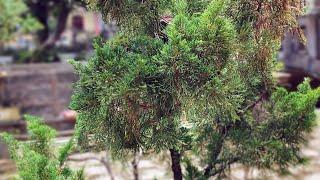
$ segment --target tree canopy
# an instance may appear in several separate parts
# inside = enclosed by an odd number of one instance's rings
[[[1,8],[0,17],[0,44],[2,44],[7,41],[11,39],[15,34],[20,33],[33,32],[42,28],[41,24],[33,17],[32,17],[30,13],[27,12],[28,8],[27,7],[23,0],[0,0],[0,10]]]
[[[135,1],[131,0],[116,1],[112,0],[87,0],[88,5],[103,12],[106,20],[115,20],[121,25],[121,30],[115,38],[108,42],[96,41],[95,46],[95,56],[91,58],[87,64],[73,63],[80,77],[79,81],[75,84],[71,107],[79,113],[77,121],[77,135],[79,144],[86,148],[88,144],[94,144],[97,149],[107,149],[116,157],[124,157],[141,150],[146,153],[170,150],[172,161],[172,169],[175,179],[182,179],[180,163],[182,159],[186,168],[185,179],[206,179],[212,176],[221,176],[234,163],[279,171],[287,170],[288,166],[304,162],[299,152],[301,144],[305,141],[304,134],[310,131],[315,121],[315,106],[320,94],[320,89],[312,90],[307,79],[299,88],[298,92],[288,92],[275,84],[271,73],[274,69],[276,53],[279,47],[282,35],[285,31],[298,32],[294,18],[302,12],[294,10],[300,8],[300,1],[278,0],[269,1],[207,0],[199,1],[177,0],[173,1],[165,0],[156,1],[152,0]],[[157,27],[162,15],[172,16],[172,20],[163,32]],[[164,32],[168,40],[164,41],[156,35]]]

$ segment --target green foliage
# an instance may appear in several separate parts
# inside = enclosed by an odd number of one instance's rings
[[[274,82],[271,74],[274,69],[277,53],[280,48],[280,41],[286,32],[291,32],[301,36],[301,31],[298,27],[296,19],[303,11],[303,3],[299,0],[277,0],[267,1],[253,0],[249,1],[245,0],[232,0],[228,8],[227,14],[232,18],[238,33],[239,53],[236,57],[241,61],[243,61],[243,66],[248,66],[241,68],[244,70],[241,74],[246,77],[247,84],[252,90],[257,89],[257,86],[262,85],[259,90],[273,88]],[[248,67],[251,71],[245,71]]]
[[[22,33],[33,32],[41,28],[42,27],[40,23],[29,14],[27,13],[27,9],[28,9],[24,2],[24,0],[0,0],[0,10],[1,8],[0,17],[0,44],[1,44],[13,38],[16,33]]]
[[[259,13],[264,12],[270,17],[284,13],[287,9],[281,6],[276,10],[256,12],[255,6],[246,1],[221,0],[209,1],[189,1],[179,0],[171,2],[172,6],[166,8],[160,5],[170,2],[164,1],[102,1],[87,1],[112,18],[123,22],[123,31],[108,43],[95,43],[96,54],[86,65],[72,61],[80,77],[75,87],[70,107],[79,112],[77,123],[77,138],[81,145],[95,144],[97,149],[106,149],[118,157],[126,156],[141,149],[145,152],[173,149],[179,151],[184,157],[187,172],[185,179],[204,179],[222,174],[235,162],[251,166],[282,171],[289,166],[303,162],[299,152],[305,133],[310,131],[315,121],[314,108],[320,94],[320,90],[311,90],[308,81],[301,85],[298,92],[289,92],[275,86],[271,75],[274,65],[274,55],[278,46],[281,34],[286,26],[291,27],[292,18],[284,19],[278,24],[268,22],[263,26],[256,26],[262,17]],[[155,22],[148,19],[136,19],[135,10],[146,14],[151,13],[137,7],[157,4],[156,13],[166,12],[172,15],[173,19],[165,30],[168,41],[164,42],[148,31],[140,31],[139,28],[155,31],[146,24]],[[264,2],[278,7],[280,1]],[[246,7],[249,3],[247,11],[240,11],[237,7]],[[126,16],[126,12],[133,12],[132,16]],[[194,163],[193,158],[197,159],[201,163]],[[296,14],[285,14],[291,17]],[[256,13],[261,16],[256,19]]]
[[[299,153],[300,147],[305,141],[303,132],[310,132],[311,128],[315,125],[315,106],[320,95],[320,89],[314,90],[310,89],[309,81],[306,81],[300,86],[298,91],[290,93],[282,88],[277,89],[273,94],[270,100],[262,103],[260,108],[262,112],[253,112],[252,116],[256,122],[240,124],[230,129],[228,137],[225,138],[236,146],[227,150],[230,155],[238,155],[239,161],[245,164],[262,168],[268,168],[276,170],[281,170],[287,168],[289,164],[294,164],[302,162],[303,160]]]
[[[18,170],[20,179],[44,180],[43,179],[49,180],[72,179],[78,180],[83,178],[83,172],[73,172],[65,165],[65,161],[68,155],[72,151],[73,145],[73,140],[60,149],[58,155],[58,159],[54,151],[52,141],[56,134],[55,130],[52,129],[44,124],[41,119],[36,117],[30,116],[25,116],[27,123],[27,127],[30,138],[28,142],[21,142],[16,140],[13,136],[6,133],[2,133],[0,137],[8,145],[11,157],[16,163]]]
[[[103,14],[106,20],[108,19],[115,20],[122,29],[128,33],[146,33],[150,35],[154,35],[154,33],[159,33],[159,25],[161,13],[163,13],[170,4],[170,0],[150,0],[144,1],[138,0],[140,1],[132,0],[85,0],[89,7],[93,9],[98,10]]]

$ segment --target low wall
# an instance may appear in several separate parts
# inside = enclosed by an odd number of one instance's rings
[[[14,65],[0,66],[0,107],[9,107],[14,109],[18,108],[21,115],[26,114],[36,115],[44,118],[46,124],[58,130],[62,136],[65,134],[70,135],[74,126],[74,122],[72,121],[64,120],[60,113],[69,108],[68,107],[72,93],[72,85],[77,79],[77,77],[72,66],[66,63],[52,63],[48,64],[30,64]],[[24,121],[10,119],[6,119],[6,121],[0,121],[0,132],[5,131],[16,134],[16,137],[20,139],[27,139],[26,130],[26,125]],[[0,158],[9,158],[7,148],[0,140]],[[14,117],[20,117],[15,115]]]
[[[69,104],[72,92],[72,85],[77,79],[72,66],[66,63],[49,63],[47,64],[32,64],[10,65],[0,67],[0,71],[3,75],[2,80],[2,88],[0,103],[5,106],[18,107],[22,114],[28,114],[40,116],[47,120],[53,120],[57,119],[62,111],[67,109]]]

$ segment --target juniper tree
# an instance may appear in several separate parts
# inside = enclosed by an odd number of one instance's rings
[[[25,116],[27,123],[27,128],[30,138],[27,142],[23,142],[16,140],[13,136],[6,133],[1,133],[0,138],[8,145],[11,157],[15,161],[19,175],[18,179],[43,180],[51,180],[70,179],[78,180],[83,179],[83,171],[72,171],[65,163],[69,155],[74,147],[73,144],[73,140],[71,140],[65,145],[56,152],[52,141],[56,134],[55,130],[52,129],[43,123],[41,119],[37,117],[31,116]]]
[[[77,120],[77,137],[79,144],[85,148],[90,144],[101,150],[108,150],[116,157],[125,157],[138,151],[151,152],[170,151],[174,179],[182,179],[181,162],[185,167],[184,178],[189,179],[206,179],[213,176],[220,176],[236,162],[249,166],[280,171],[286,170],[288,166],[304,162],[299,152],[305,133],[310,131],[315,121],[315,104],[320,94],[320,89],[312,90],[307,81],[300,85],[297,92],[288,92],[284,89],[276,86],[271,75],[275,62],[275,55],[282,33],[286,30],[294,30],[294,19],[298,12],[287,10],[299,1],[242,1],[204,0],[200,1],[178,0],[173,1],[167,0],[124,0],[120,1],[106,0],[87,0],[89,6],[103,12],[106,20],[114,20],[119,23],[121,31],[110,42],[95,42],[95,54],[87,64],[73,63],[80,77],[79,81],[75,84],[71,107],[79,113]],[[163,32],[158,24],[163,15],[171,15],[173,19]],[[167,41],[162,40],[158,34],[165,34]],[[268,21],[272,17],[278,21]]]

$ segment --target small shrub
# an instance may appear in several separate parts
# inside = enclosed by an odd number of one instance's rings
[[[38,180],[45,180],[72,179],[76,180],[83,179],[83,172],[82,170],[74,172],[65,164],[68,155],[72,150],[73,146],[73,142],[72,140],[60,149],[58,153],[54,151],[53,139],[56,137],[56,132],[52,129],[43,123],[41,119],[33,116],[25,116],[27,123],[27,129],[30,136],[29,141],[24,142],[16,140],[12,135],[6,133],[2,133],[0,137],[8,145],[11,157],[16,163],[19,175],[19,178],[23,179]]]

